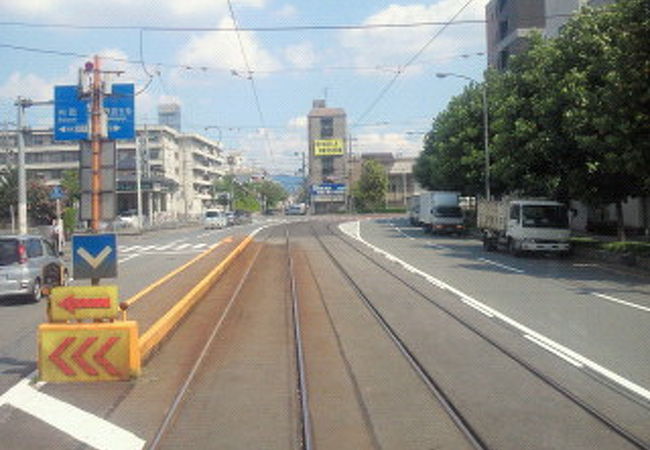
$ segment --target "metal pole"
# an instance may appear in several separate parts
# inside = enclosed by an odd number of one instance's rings
[[[101,93],[102,95],[101,82],[100,61],[98,56],[94,56],[92,100],[91,135],[92,157],[92,187],[91,220],[91,228],[93,233],[97,233],[100,227],[101,211],[100,197],[101,187],[101,107]]]
[[[18,165],[18,224],[19,234],[27,234],[27,199],[26,178],[25,155],[24,128],[23,128],[24,110],[29,101],[19,96],[16,102],[17,110]]]
[[[138,229],[141,229],[143,223],[142,216],[142,201],[141,178],[142,175],[141,170],[141,157],[140,146],[142,139],[136,142],[135,156],[136,164],[136,181],[137,203],[137,211],[138,223],[137,225]]]
[[[491,199],[490,184],[490,167],[489,144],[488,114],[487,93],[487,81],[483,85],[482,95],[483,93],[483,110],[484,132],[484,141],[485,163],[485,194],[488,201]]]
[[[145,176],[149,182],[149,191],[147,195],[148,217],[148,225],[153,228],[153,184],[152,180],[150,162],[150,158],[148,146],[149,142],[148,135],[148,126],[145,122],[144,129],[145,137],[144,135],[145,171]]]

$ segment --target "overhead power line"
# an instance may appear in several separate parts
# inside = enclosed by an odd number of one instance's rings
[[[428,41],[400,68],[386,85],[382,89],[370,105],[354,123],[352,127],[361,122],[376,106],[384,97],[392,87],[398,79],[406,70],[410,66],[423,54],[426,50],[446,29],[450,24],[454,23],[455,20],[474,0],[468,0],[441,29],[436,32],[429,41]]]
[[[262,109],[253,73],[250,66],[240,33],[238,29],[238,24],[232,4],[231,0],[227,0],[229,11],[235,30],[240,49],[247,72],[248,76],[247,78],[250,82],[260,122],[263,128],[266,128],[264,115]],[[268,147],[271,158],[273,158],[273,152],[270,140],[267,133],[265,133],[267,146]],[[237,74],[234,70],[232,74]]]
[[[346,24],[338,25],[302,25],[266,27],[184,27],[135,25],[91,25],[60,23],[5,22],[0,22],[0,26],[9,26],[33,28],[49,28],[91,30],[125,30],[161,32],[282,32],[309,31],[354,30],[393,29],[439,26],[479,24],[486,24],[486,19],[470,19],[451,22],[427,21],[396,23],[361,24],[355,25]]]
[[[267,70],[255,70],[251,73],[264,74],[286,73],[301,72],[319,72],[331,70],[344,71],[348,70],[390,72],[394,73],[400,70],[398,66],[381,65],[367,66],[328,66],[320,65],[317,67],[295,67]],[[77,52],[31,47],[9,44],[0,43],[0,47],[11,50],[65,57],[86,58],[90,58],[92,55]],[[205,72],[210,71],[233,74],[233,70],[239,74],[239,70],[223,68],[213,66],[181,64],[161,62],[152,62],[149,65],[171,69],[180,69]],[[102,56],[103,59],[133,65],[141,66],[148,76],[159,76],[159,73],[151,74],[146,67],[142,50],[141,50],[139,60],[109,56]],[[435,59],[440,60],[445,60],[459,58],[466,58],[476,56],[483,56],[485,52],[475,52],[451,55],[445,55]]]

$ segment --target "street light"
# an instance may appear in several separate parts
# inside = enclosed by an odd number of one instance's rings
[[[483,82],[482,91],[483,114],[484,130],[484,142],[485,164],[485,191],[486,199],[490,200],[491,196],[490,191],[490,160],[489,151],[488,132],[489,134],[488,125],[488,115],[487,92],[487,84]],[[436,77],[440,78],[453,77],[461,78],[478,84],[482,84],[478,80],[461,74],[447,72],[442,73],[436,73]]]

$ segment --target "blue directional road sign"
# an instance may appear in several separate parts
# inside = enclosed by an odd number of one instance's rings
[[[61,186],[57,185],[52,188],[52,189],[50,193],[50,199],[55,200],[59,200],[64,198],[65,194]]]
[[[54,140],[58,141],[71,140],[79,140],[88,138],[88,102],[78,97],[78,89],[75,84],[70,86],[55,86],[55,113]]]
[[[110,234],[78,235],[74,235],[72,240],[73,264],[73,277],[76,279],[109,278],[117,278],[117,256],[116,235],[112,233]]]
[[[112,84],[112,94],[104,98],[103,104],[108,116],[108,139],[135,139],[134,110],[134,84]]]
[[[57,141],[89,139],[89,97],[80,98],[76,84],[69,86],[55,86],[55,132],[54,139]],[[103,98],[103,107],[107,114],[107,138],[111,140],[120,139],[134,139],[135,131],[134,84],[113,84],[111,94]]]

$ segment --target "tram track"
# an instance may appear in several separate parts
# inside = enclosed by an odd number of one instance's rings
[[[405,342],[393,328],[350,274],[325,244],[322,239],[312,226],[313,235],[333,263],[353,288],[363,303],[369,310],[389,338],[397,348],[429,391],[435,397],[462,434],[474,449],[483,450],[488,448],[479,434],[472,426],[453,402],[418,359]]]
[[[419,298],[466,329],[465,334],[473,334],[537,379],[576,405],[614,433],[636,448],[648,448],[645,442],[614,422],[439,301],[421,287],[341,235],[333,224],[306,223],[274,227],[258,240],[230,283],[235,286],[209,333],[195,362],[180,386],[148,448],[171,448],[188,439],[185,429],[192,419],[183,419],[184,426],[177,422],[185,414],[195,417],[200,406],[192,401],[206,395],[223,397],[224,388],[231,405],[222,404],[223,412],[241,403],[260,402],[259,413],[281,415],[286,426],[270,431],[276,438],[275,446],[259,440],[256,444],[269,448],[288,448],[277,444],[285,441],[292,448],[336,448],[340,445],[356,442],[355,448],[394,448],[395,443],[409,435],[409,430],[393,423],[391,432],[386,431],[386,406],[390,407],[393,416],[411,420],[419,414],[418,423],[432,425],[446,418],[447,443],[454,442],[453,448],[468,447],[478,449],[501,448],[493,433],[488,437],[483,434],[485,424],[476,425],[458,400],[457,392],[450,394],[448,380],[439,380],[430,369],[431,359],[422,358],[422,343],[412,346],[419,338],[402,334],[404,323],[395,322],[394,311],[388,317],[376,291],[368,291],[359,278],[359,271],[372,271],[372,278],[388,285],[392,279],[414,298]],[[275,353],[283,346],[288,360],[276,367],[282,367],[288,384],[280,392],[276,382],[274,408],[278,408],[277,395],[284,397],[284,409],[270,409],[268,399],[253,396],[246,399],[233,393],[250,391],[250,385],[233,386],[227,374],[235,366],[241,372],[254,353],[250,353],[251,338],[258,355],[267,335],[240,340],[255,321],[242,323],[241,318],[251,314],[265,314],[257,310],[261,304],[251,303],[250,293],[261,290],[275,299],[275,311],[284,310],[285,319],[272,325],[284,343],[275,342]],[[221,428],[207,433],[218,434],[221,442],[251,442],[237,430]],[[389,372],[388,367],[402,365],[399,377],[369,380],[368,373]],[[413,442],[438,442],[439,437],[430,430],[403,448],[423,448]],[[348,386],[335,393],[337,410],[332,410],[332,401],[323,390],[343,384]],[[212,388],[219,387],[221,393],[209,391],[195,381],[200,377],[222,380],[207,383]],[[376,395],[386,389],[393,393],[389,403],[379,404]],[[419,395],[430,398],[416,407],[407,406]],[[262,384],[254,389],[257,395],[267,396]],[[264,276],[271,261],[274,267],[273,276]],[[331,418],[333,414],[349,414],[337,422]],[[359,350],[355,347],[360,341],[372,347]],[[170,430],[174,430],[174,439],[166,440]],[[354,317],[349,317],[350,307],[355,309]],[[251,417],[248,410],[241,417]],[[352,272],[350,264],[359,266]],[[330,365],[333,357],[339,363]],[[207,439],[193,442],[214,442]]]
[[[339,231],[334,229],[335,225],[327,225],[330,234],[387,275],[400,283],[405,287],[482,339],[506,357],[514,362],[569,400],[598,421],[605,427],[635,447],[641,449],[650,449],[650,443],[630,432],[603,413],[560,384],[527,361],[492,338],[458,314],[442,304],[429,294],[385,266],[340,235]],[[404,347],[404,353],[412,356],[414,363],[423,373],[424,378],[431,379],[432,384],[439,394],[435,394],[441,401],[461,430],[477,448],[486,448],[484,443],[477,433],[452,403],[447,400],[443,390],[437,385],[424,368],[420,369],[420,365],[404,343],[365,294],[363,290],[343,266],[339,263],[318,234],[314,233],[321,246],[349,281],[360,292],[360,297],[377,318],[399,348]]]

